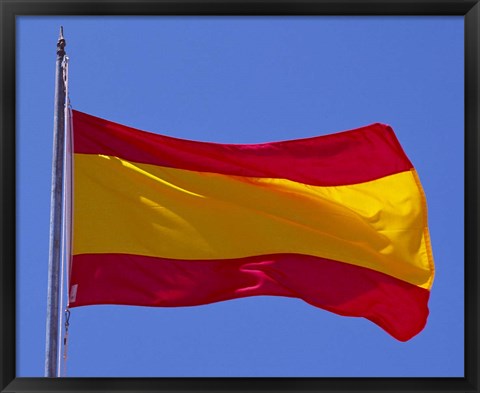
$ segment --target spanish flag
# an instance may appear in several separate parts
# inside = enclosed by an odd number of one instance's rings
[[[368,318],[401,342],[408,340],[424,329],[428,314],[428,301],[434,274],[434,268],[427,224],[426,200],[417,174],[390,127],[379,123],[356,129],[318,137],[260,144],[221,144],[184,140],[138,130],[73,110],[73,238],[69,288],[69,307],[108,304],[166,307],[191,306],[251,296],[264,295],[293,297],[338,315]]]

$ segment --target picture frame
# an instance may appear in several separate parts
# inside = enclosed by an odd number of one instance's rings
[[[2,192],[2,211],[1,230],[2,320],[1,339],[2,347],[0,388],[5,392],[64,391],[192,391],[259,392],[280,391],[284,392],[309,391],[420,391],[479,392],[478,381],[479,324],[478,283],[480,279],[478,269],[478,188],[479,164],[478,157],[480,121],[479,113],[480,101],[479,61],[480,57],[480,7],[477,1],[352,1],[257,1],[147,1],[143,2],[127,1],[100,1],[94,4],[83,1],[1,1],[2,46],[1,50],[2,88],[2,130],[1,134],[2,164],[1,186]],[[22,15],[463,15],[465,19],[465,336],[465,378],[147,378],[61,378],[57,379],[37,378],[16,378],[15,364],[16,354],[15,268],[16,240],[15,167],[16,163],[15,144],[15,18]]]

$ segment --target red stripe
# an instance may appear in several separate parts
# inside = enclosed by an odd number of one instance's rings
[[[260,295],[274,295],[300,298],[313,305],[341,315],[364,317],[374,322],[398,340],[406,341],[421,331],[425,325],[428,314],[429,291],[384,274],[365,268],[321,258],[296,254],[278,254],[227,260],[184,261],[122,254],[85,254],[74,256],[70,285],[78,285],[75,301],[70,303],[70,307],[98,304],[114,304],[173,307],[198,305],[238,298]]]
[[[357,129],[324,136],[288,141],[259,144],[243,145],[209,143],[185,140],[149,133],[105,120],[77,111],[73,111],[74,137],[74,153],[101,154],[119,157],[130,161],[182,169],[242,176],[257,177],[283,178],[307,184],[324,186],[350,184],[364,182],[411,169],[412,165],[402,149],[391,127],[378,123]]]

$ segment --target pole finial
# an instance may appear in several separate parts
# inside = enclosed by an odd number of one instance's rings
[[[58,37],[57,48],[57,56],[62,56],[62,58],[65,54],[64,47],[66,46],[66,42],[64,37],[63,34],[63,26],[60,26],[59,39]]]

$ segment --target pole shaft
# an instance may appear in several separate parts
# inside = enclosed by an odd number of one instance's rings
[[[58,359],[59,347],[59,334],[60,290],[60,280],[62,229],[62,209],[64,157],[65,125],[64,107],[65,103],[65,92],[62,63],[65,55],[64,48],[66,44],[63,35],[63,28],[61,28],[57,46],[55,85],[55,98],[53,140],[52,176],[50,222],[50,233],[48,279],[47,312],[46,339],[45,377],[56,377],[59,369]]]

